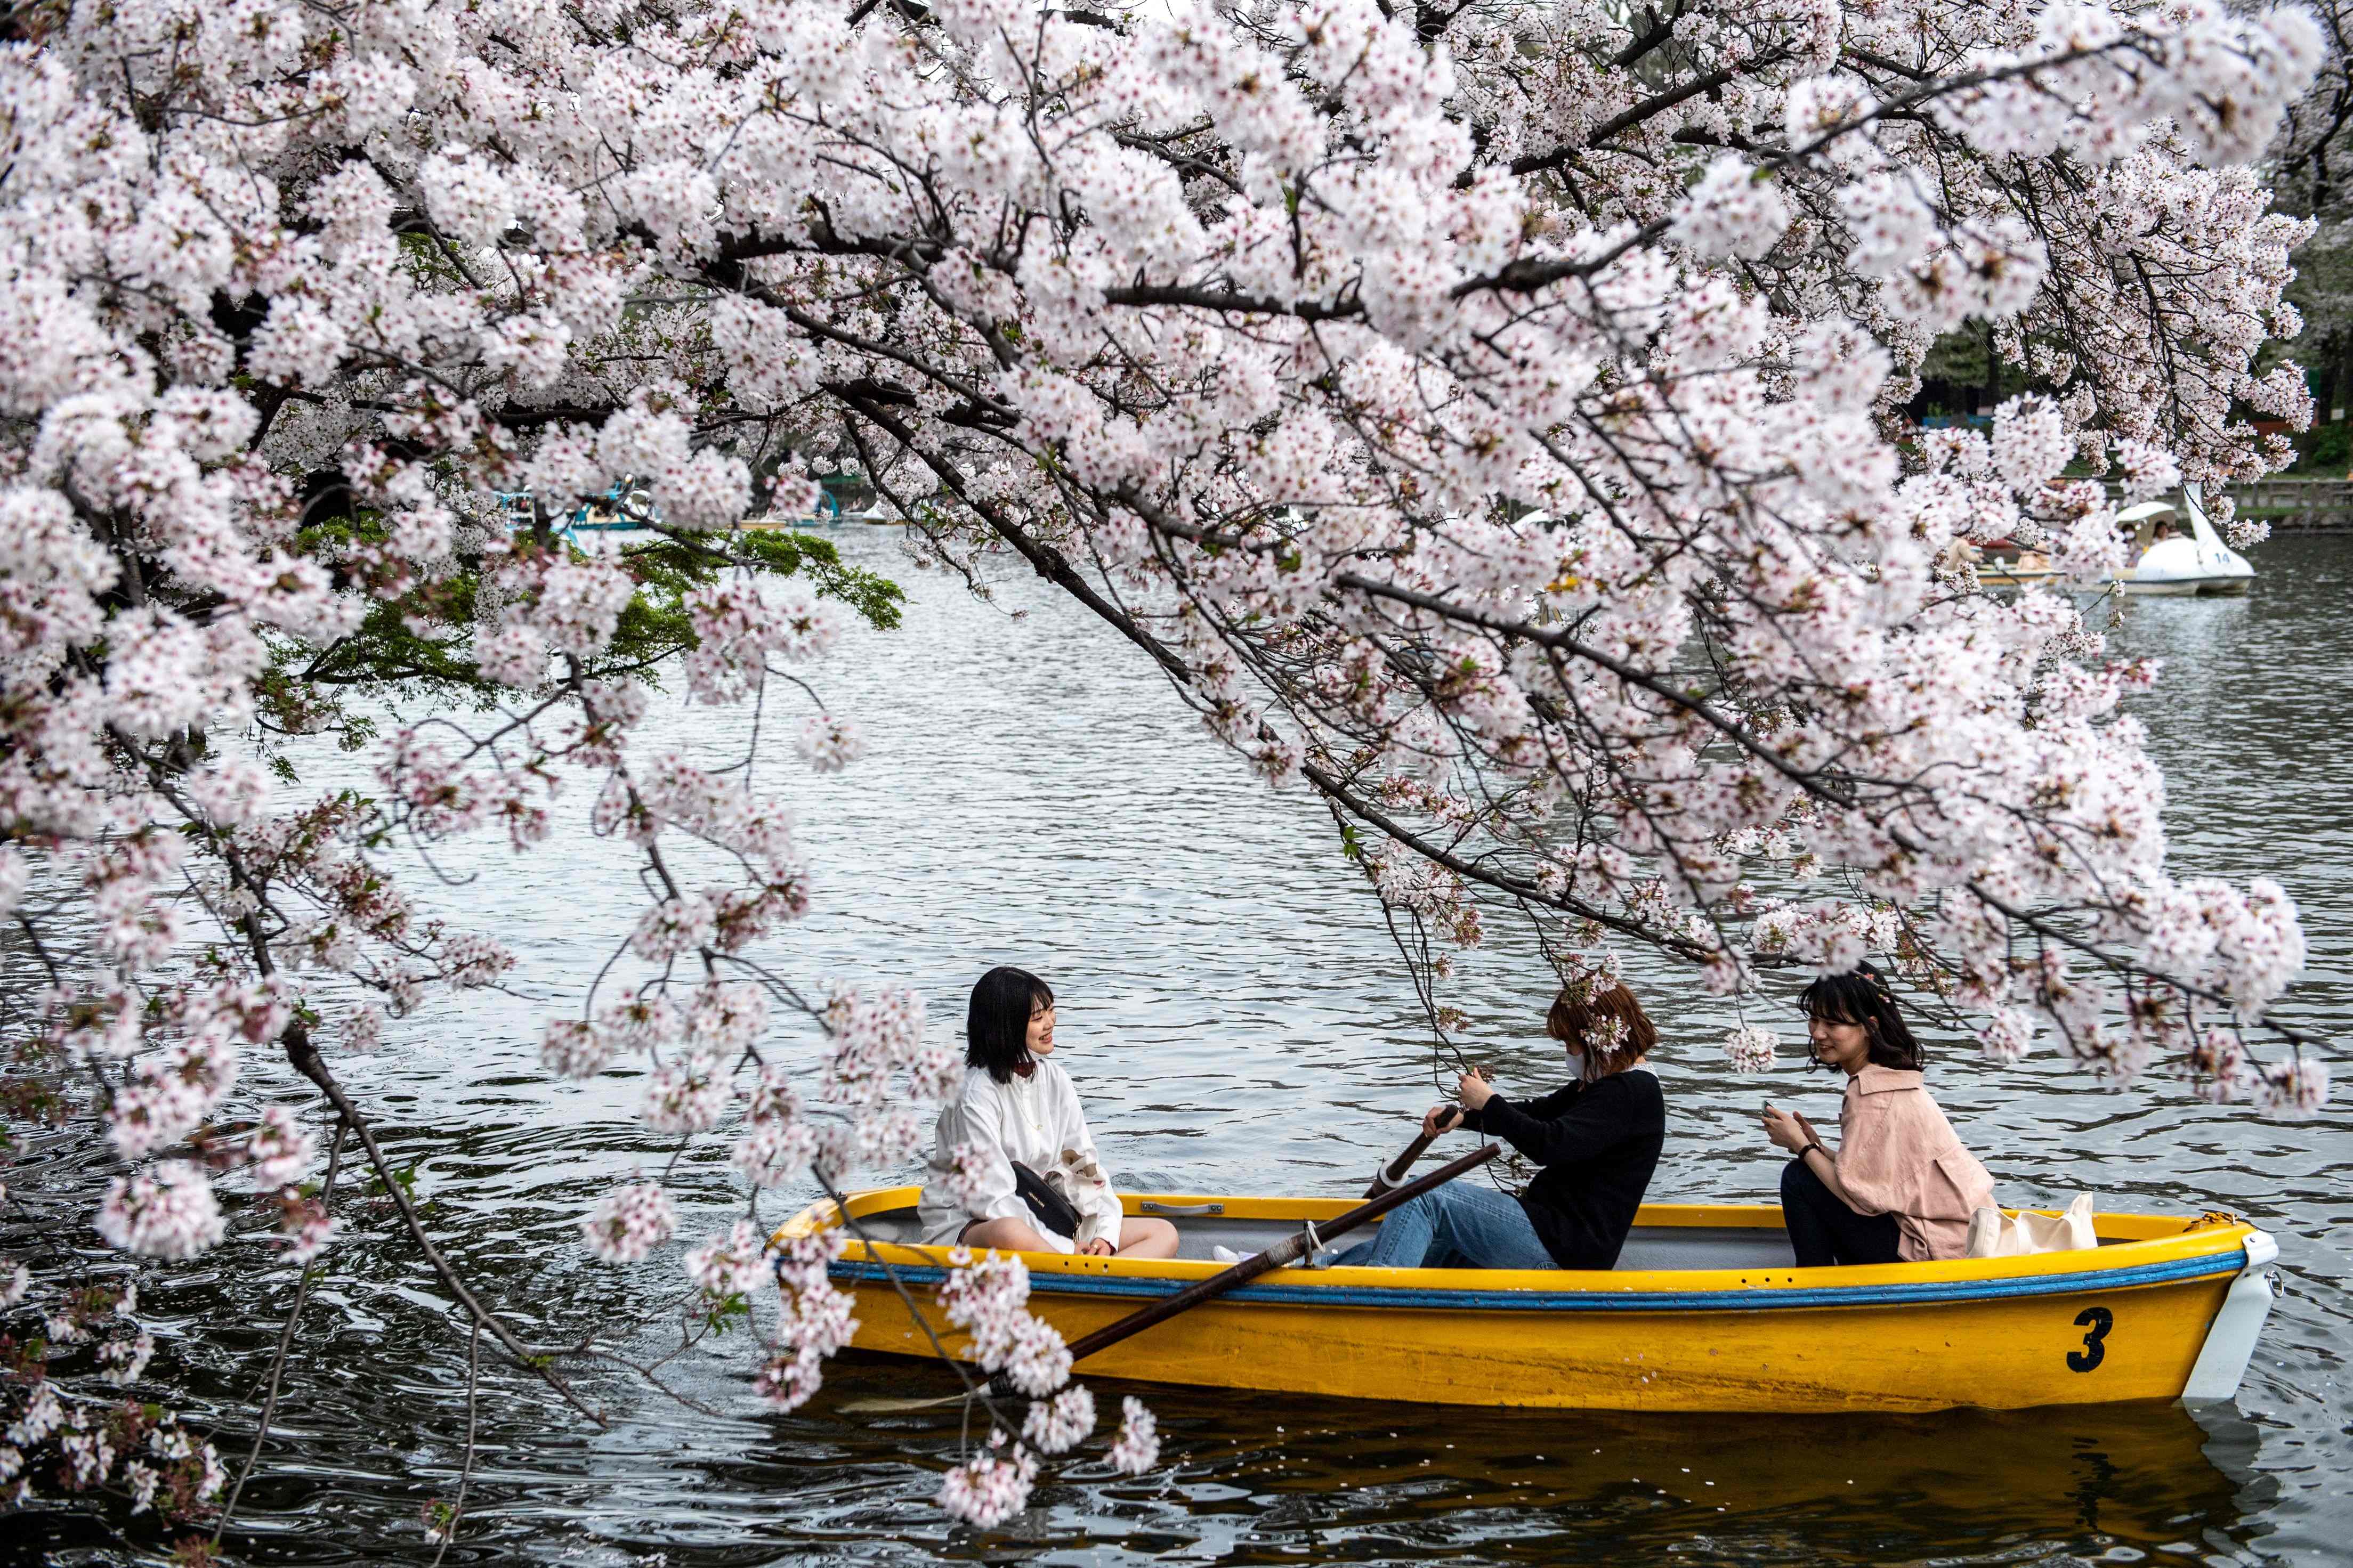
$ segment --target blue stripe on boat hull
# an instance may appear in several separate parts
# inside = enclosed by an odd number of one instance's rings
[[[1525,1311],[1757,1311],[1826,1307],[1890,1306],[2094,1293],[2236,1274],[2243,1265],[2243,1253],[2226,1253],[2117,1269],[1980,1280],[1772,1289],[1702,1291],[1493,1291],[1366,1287],[1249,1285],[1227,1293],[1219,1300],[1372,1308]],[[1031,1295],[1090,1295],[1147,1298],[1171,1295],[1192,1282],[1032,1273]],[[835,1279],[884,1283],[890,1273],[879,1263],[842,1260],[830,1265],[829,1275]],[[904,1284],[934,1284],[944,1278],[944,1268],[901,1266],[894,1270]]]

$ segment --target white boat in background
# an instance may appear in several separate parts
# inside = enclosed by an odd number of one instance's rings
[[[2221,542],[2205,513],[2200,486],[2185,485],[2180,510],[2162,501],[2143,502],[2117,512],[2118,522],[2134,528],[2133,563],[2118,574],[2115,584],[2121,593],[2136,595],[2177,595],[2243,594],[2249,591],[2253,574],[2251,563]],[[2188,532],[2172,531],[2180,526],[2176,518],[2187,523]],[[2156,537],[2160,526],[2168,529],[2168,537]]]

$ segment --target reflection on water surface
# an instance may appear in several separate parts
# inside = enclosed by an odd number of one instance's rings
[[[1426,1560],[1561,1563],[1672,1560],[1700,1563],[2018,1560],[2064,1552],[2095,1555],[2115,1547],[2227,1549],[2249,1474],[2232,1460],[2253,1440],[2253,1427],[2231,1416],[2211,1435],[2178,1408],[2116,1407],[2052,1415],[1969,1413],[1899,1419],[1703,1416],[1671,1420],[1524,1411],[1430,1413],[1426,1408],[1319,1401],[1226,1400],[1155,1391],[1166,1431],[1183,1435],[1187,1461],[1168,1486],[1124,1488],[1137,1510],[1114,1535],[1129,1551],[1235,1562],[1296,1561],[1303,1548],[1324,1561]],[[1040,1552],[1073,1542],[1039,1532]]]
[[[1018,1527],[985,1536],[950,1528],[927,1504],[956,1432],[934,1418],[860,1426],[828,1415],[841,1399],[934,1389],[932,1374],[875,1360],[843,1364],[815,1405],[789,1418],[757,1414],[741,1343],[671,1369],[705,1415],[617,1375],[590,1377],[614,1424],[599,1433],[503,1373],[484,1405],[482,1466],[454,1563],[657,1563],[1302,1562],[2027,1563],[2345,1558],[2353,1512],[2337,1493],[2348,1462],[2346,1205],[2353,1079],[2339,1058],[2339,1107],[2313,1123],[2278,1123],[2199,1103],[2177,1082],[2116,1096],[2043,1058],[2004,1071],[1954,1046],[1931,1068],[1941,1097],[2013,1203],[2093,1190],[2106,1209],[2237,1209],[2279,1235],[2285,1289],[2235,1416],[2201,1427],[2178,1410],[2132,1408],[1893,1418],[1665,1418],[1369,1405],[1151,1390],[1171,1468],[1136,1482],[1083,1468],[1045,1489]],[[781,959],[796,974],[913,982],[952,1034],[971,977],[993,963],[1020,962],[1057,984],[1064,1053],[1114,1172],[1126,1185],[1179,1191],[1353,1191],[1430,1096],[1430,1060],[1375,908],[1310,801],[1268,795],[1202,735],[1139,659],[1026,577],[1009,577],[997,607],[898,563],[884,530],[840,534],[848,553],[901,575],[914,598],[901,633],[857,633],[822,677],[826,697],[868,724],[873,752],[846,775],[811,779],[780,760],[768,782],[798,800],[821,902]],[[383,1054],[345,1066],[458,1256],[534,1337],[627,1321],[671,1280],[669,1263],[618,1276],[582,1258],[571,1226],[597,1191],[646,1158],[629,1075],[551,1087],[534,1061],[547,999],[575,994],[624,931],[635,900],[628,862],[594,844],[517,861],[487,844],[448,862],[471,883],[423,890],[456,918],[512,940],[528,994],[417,1019]],[[2276,874],[2303,904],[2314,959],[2284,1015],[2334,1042],[2353,1020],[2351,762],[2338,717],[2353,676],[2353,537],[2267,544],[2248,600],[2136,600],[2112,635],[2119,650],[2167,658],[2166,679],[2137,707],[2170,775],[2177,868],[2234,878]],[[452,1489],[462,1441],[464,1339],[448,1331],[430,1276],[364,1214],[306,1320],[280,1426],[227,1545],[246,1560],[291,1563],[426,1562],[417,1504]],[[1671,1141],[1652,1196],[1768,1201],[1778,1167],[1753,1131],[1760,1097],[1834,1116],[1834,1086],[1787,1065],[1764,1085],[1719,1068],[1727,1012],[1676,975],[1634,966],[1662,1023]],[[146,1293],[165,1318],[161,1364],[196,1391],[233,1445],[292,1282],[196,1268]],[[1507,1083],[1550,1073],[1541,963],[1501,921],[1453,996]],[[65,1509],[0,1521],[0,1561],[131,1562],[158,1540]],[[744,716],[678,711],[674,742],[719,745]],[[715,1156],[686,1176],[714,1221],[733,1189]],[[59,1162],[21,1173],[50,1184],[99,1181]]]

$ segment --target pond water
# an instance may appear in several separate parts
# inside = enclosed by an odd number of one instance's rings
[[[1165,1467],[1137,1481],[1082,1465],[1039,1489],[1029,1514],[987,1534],[950,1526],[929,1503],[957,1439],[950,1418],[857,1424],[833,1414],[845,1398],[941,1389],[934,1374],[875,1360],[838,1364],[818,1401],[789,1418],[758,1411],[741,1337],[665,1367],[676,1401],[611,1368],[582,1374],[610,1425],[595,1428],[528,1378],[485,1363],[477,1472],[453,1561],[614,1564],[1567,1562],[1804,1563],[2343,1560],[2353,1512],[2343,1495],[2353,1402],[2345,1376],[2353,1079],[2338,1056],[2339,1103],[2316,1121],[2286,1123],[2200,1103],[2176,1079],[2115,1094],[2043,1056],[2004,1070],[1956,1046],[1932,1069],[1939,1095],[2013,1203],[2093,1190],[2105,1208],[2239,1211],[2279,1237],[2284,1291],[2234,1415],[2136,1407],[1924,1417],[1653,1417],[1467,1410],[1156,1391]],[[865,722],[872,752],[847,774],[814,779],[775,745],[766,780],[796,797],[820,906],[774,951],[793,975],[916,984],[952,1038],[971,978],[997,962],[1034,968],[1059,989],[1061,1046],[1117,1179],[1134,1189],[1347,1193],[1430,1098],[1434,1062],[1376,905],[1311,799],[1269,794],[1202,733],[1142,658],[1033,579],[1008,574],[993,605],[904,563],[888,530],[838,532],[847,555],[897,575],[913,597],[903,630],[856,633],[818,673],[827,699]],[[627,930],[638,900],[627,859],[583,834],[580,846],[514,859],[488,845],[447,857],[432,903],[519,951],[516,992],[406,1021],[381,1053],[339,1063],[459,1261],[532,1339],[572,1341],[596,1328],[645,1358],[663,1352],[659,1330],[628,1327],[676,1279],[671,1260],[619,1272],[588,1263],[572,1228],[598,1191],[656,1152],[631,1119],[634,1077],[551,1086],[535,1063],[539,1020],[581,987]],[[2295,538],[2263,546],[2248,599],[2130,602],[2112,631],[2116,647],[2168,660],[2163,683],[2137,705],[2169,774],[2176,868],[2283,879],[2304,907],[2313,963],[2281,1013],[2337,1044],[2353,1019],[2353,761],[2338,725],[2353,677],[2353,538]],[[360,1204],[303,1321],[275,1431],[226,1544],[237,1558],[264,1563],[429,1562],[418,1506],[454,1489],[465,1433],[466,1340],[379,1201]],[[1798,1070],[1794,1020],[1776,1019],[1791,1055],[1762,1083],[1723,1068],[1724,1005],[1655,968],[1636,967],[1662,1025],[1671,1142],[1652,1197],[1769,1201],[1778,1163],[1753,1131],[1759,1095],[1834,1116],[1834,1086]],[[143,1293],[165,1342],[158,1363],[238,1454],[292,1277],[199,1264],[161,1273]],[[1503,929],[1454,985],[1479,1048],[1508,1079],[1550,1073],[1545,972],[1525,940]],[[79,1563],[142,1560],[164,1539],[151,1524],[58,1505],[0,1520],[0,1558]],[[19,1167],[11,1184],[54,1198],[102,1182],[62,1150]],[[740,742],[743,716],[677,710],[660,722],[679,745]],[[700,1235],[733,1198],[717,1147],[681,1178],[709,1206],[684,1226]]]

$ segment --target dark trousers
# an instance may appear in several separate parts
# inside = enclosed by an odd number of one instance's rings
[[[1862,1215],[1847,1207],[1800,1159],[1784,1166],[1780,1184],[1785,1224],[1798,1268],[1893,1263],[1899,1261],[1900,1231],[1894,1215]]]

